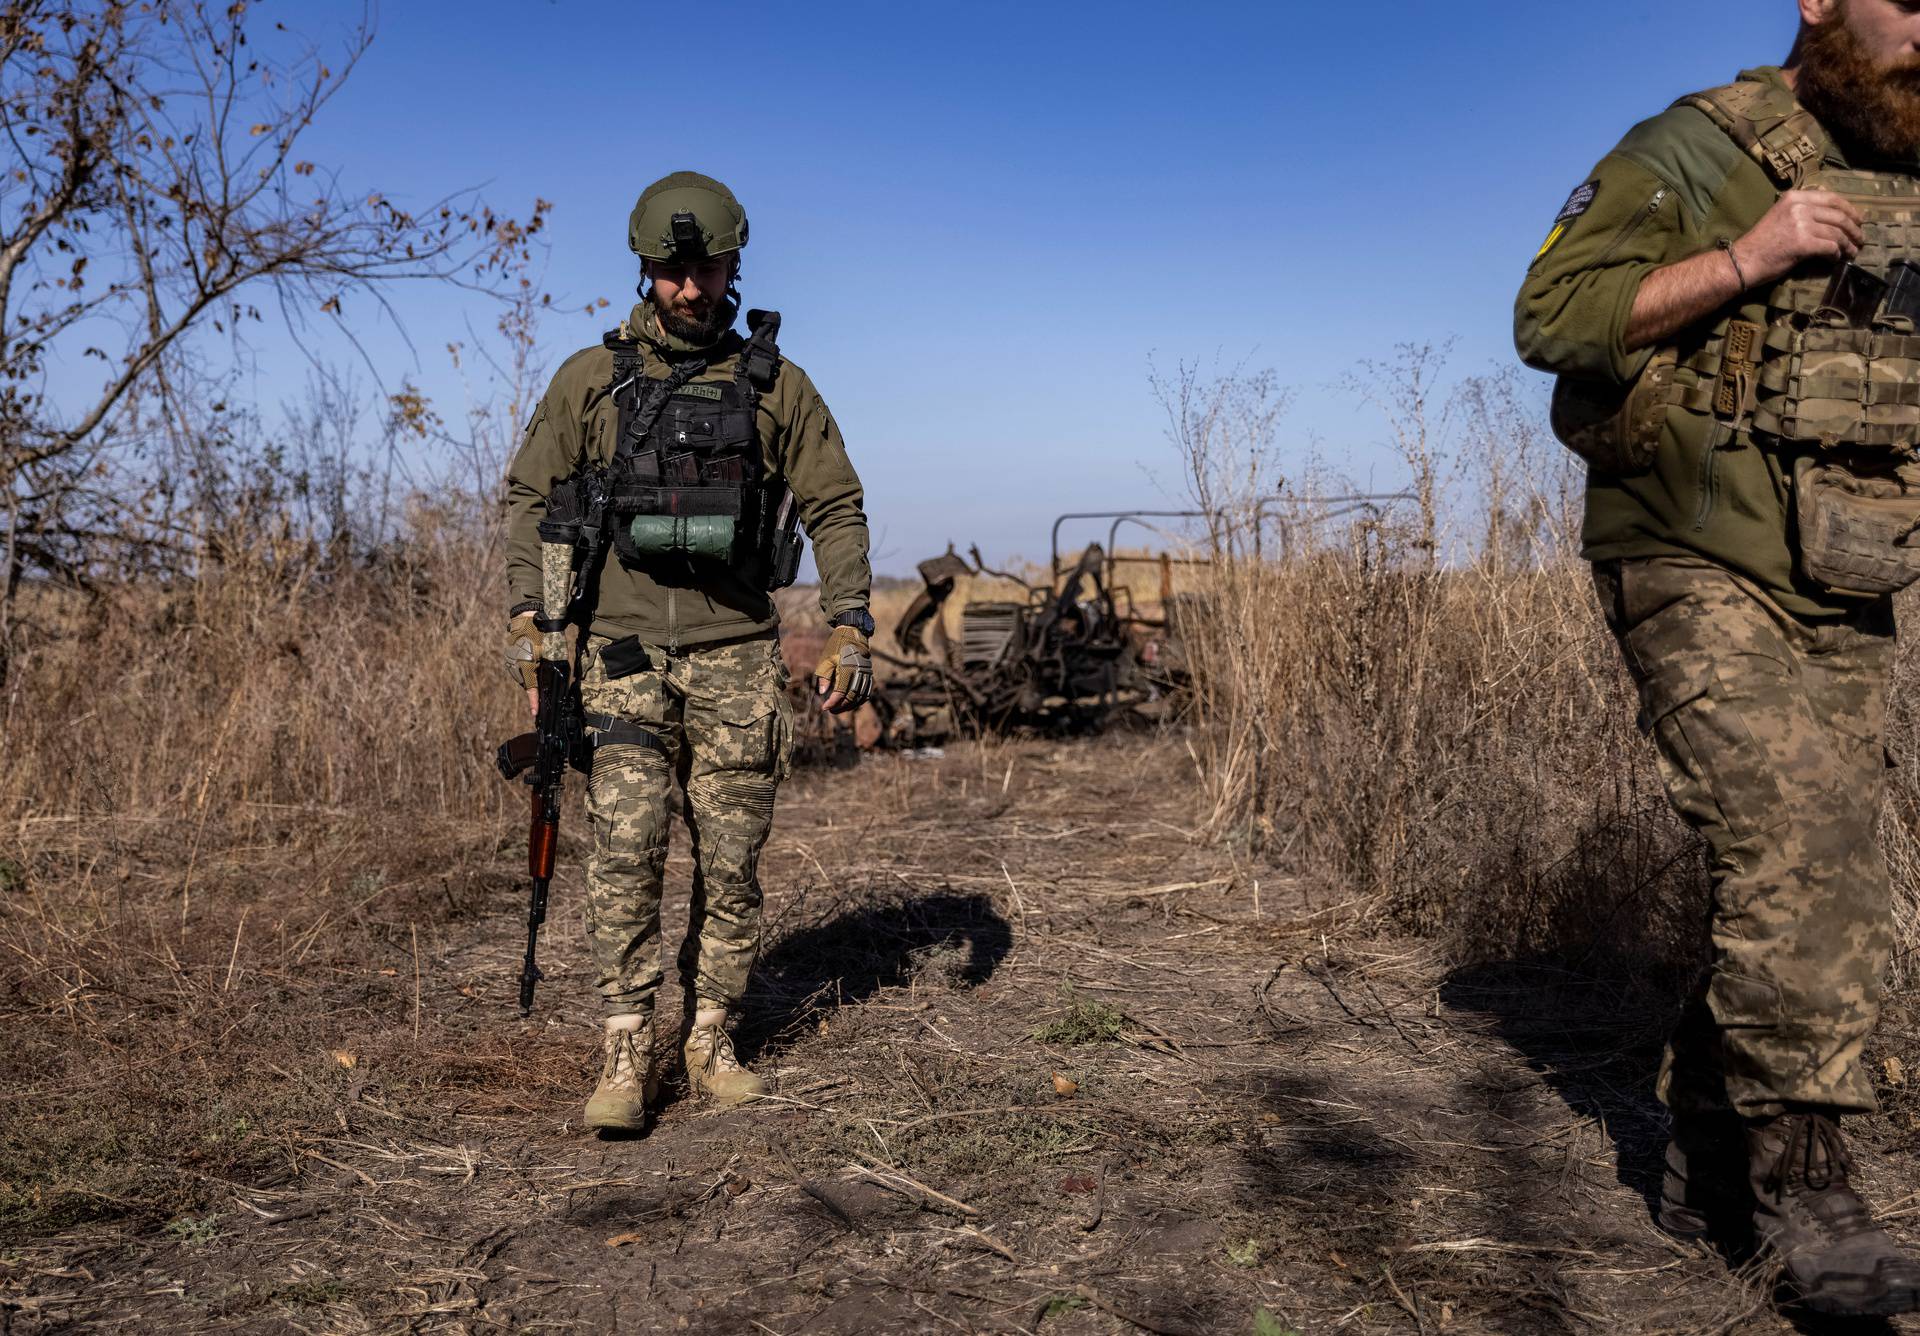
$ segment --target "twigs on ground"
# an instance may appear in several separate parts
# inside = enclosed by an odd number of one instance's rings
[[[823,1207],[836,1220],[851,1232],[870,1236],[873,1232],[833,1196],[825,1186],[802,1175],[781,1143],[770,1139],[765,1144],[770,1152],[778,1161],[796,1187]]]
[[[846,1171],[875,1184],[906,1196],[965,1217],[974,1218],[981,1214],[977,1208],[940,1192],[897,1170],[889,1168],[882,1170],[859,1165],[848,1165]]]
[[[1098,1227],[1104,1216],[1106,1205],[1108,1163],[1103,1160],[1100,1166],[1097,1183],[1094,1209],[1091,1217],[1080,1226],[1085,1232],[1091,1232]]]

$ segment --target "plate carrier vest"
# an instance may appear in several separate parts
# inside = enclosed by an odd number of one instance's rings
[[[1765,325],[1735,319],[1721,322],[1704,344],[1670,350],[1679,367],[1693,374],[1676,378],[1671,405],[1788,442],[1911,456],[1920,441],[1920,332],[1909,318],[1880,319],[1867,328],[1848,324],[1845,316],[1822,305],[1831,275],[1827,266],[1801,266],[1767,294]],[[1865,242],[1852,263],[1884,278],[1901,259],[1920,264],[1920,178],[1912,174],[1839,167],[1826,160],[1833,141],[1819,122],[1784,89],[1756,80],[1746,80],[1683,98],[1676,103],[1701,110],[1782,188],[1830,190],[1849,199],[1861,213]]]
[[[637,341],[610,332],[603,341],[615,358],[612,387],[618,422],[607,491],[614,548],[623,563],[657,576],[697,578],[701,566],[727,565],[755,586],[771,590],[793,583],[801,550],[795,503],[783,479],[765,474],[757,428],[758,399],[775,385],[781,363],[777,346],[779,313],[753,310],[746,313],[750,333],[731,381],[694,383],[709,364],[698,356],[679,362],[664,379],[644,376]]]
[[[1872,313],[1838,310],[1826,300],[1836,275],[1832,265],[1799,265],[1766,294],[1763,323],[1732,317],[1655,350],[1634,382],[1618,388],[1562,376],[1555,388],[1552,420],[1556,435],[1600,471],[1628,477],[1651,469],[1668,422],[1693,435],[1674,414],[1711,419],[1731,435],[1785,446],[1792,478],[1793,538],[1801,574],[1832,593],[1863,598],[1882,597],[1920,580],[1920,332],[1913,317],[1881,305]],[[1846,168],[1828,161],[1833,139],[1787,90],[1756,80],[1744,80],[1678,100],[1704,113],[1782,189],[1819,188],[1847,197],[1862,216],[1864,243],[1851,264],[1885,282],[1902,261],[1920,265],[1920,178],[1913,173]],[[1710,431],[1709,451],[1722,444]]]

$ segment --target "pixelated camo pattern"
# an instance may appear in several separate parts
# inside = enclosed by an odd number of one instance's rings
[[[1710,847],[1713,965],[1689,1001],[1663,1064],[1661,1095],[1671,1106],[1695,1111],[1731,1107],[1750,1117],[1777,1113],[1791,1103],[1865,1112],[1876,1106],[1861,1049],[1878,1020],[1883,976],[1893,947],[1889,875],[1874,832],[1889,760],[1883,742],[1894,622],[1888,602],[1874,602],[1842,621],[1815,623],[1795,619],[1727,570],[1699,559],[1656,558],[1597,565],[1599,599],[1639,688],[1643,722],[1654,740],[1671,802]]]
[[[662,739],[664,751],[633,744],[597,748],[586,795],[594,846],[587,865],[587,926],[601,990],[609,1014],[651,1012],[660,982],[660,904],[671,811],[677,786],[683,793],[696,864],[690,930],[677,958],[682,977],[698,1000],[728,1007],[740,1001],[760,945],[762,896],[757,864],[770,830],[776,792],[790,765],[792,734],[784,666],[773,636],[679,651],[648,645],[646,669],[608,682],[599,655],[608,640],[591,636],[581,694],[586,712],[608,714],[646,726]]]
[[[571,545],[559,543],[542,543],[542,611],[547,618],[557,621],[564,615],[570,591],[573,554],[574,550]],[[567,648],[564,632],[547,632],[542,635],[540,654],[543,659],[555,661],[566,658]]]

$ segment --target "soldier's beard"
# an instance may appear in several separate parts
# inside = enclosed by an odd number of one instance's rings
[[[734,323],[739,304],[730,295],[708,303],[699,314],[685,310],[673,311],[656,301],[655,306],[662,328],[669,334],[695,347],[703,347],[715,344]]]
[[[1920,149],[1920,62],[1905,57],[1888,66],[1877,62],[1862,46],[1842,13],[1805,31],[1796,89],[1798,98],[1836,138],[1879,159],[1908,160]]]

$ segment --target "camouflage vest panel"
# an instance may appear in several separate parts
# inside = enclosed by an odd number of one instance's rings
[[[1833,448],[1847,446],[1911,454],[1920,440],[1920,333],[1910,318],[1886,316],[1856,323],[1824,303],[1833,276],[1830,266],[1802,267],[1769,292],[1764,329],[1739,320],[1723,323],[1706,346],[1683,351],[1681,365],[1694,369],[1697,402],[1682,406],[1716,413],[1783,441]],[[1757,81],[1745,81],[1680,99],[1705,113],[1781,187],[1829,190],[1849,198],[1862,214],[1865,242],[1853,264],[1885,279],[1902,259],[1920,265],[1920,179],[1908,173],[1853,169],[1828,161],[1832,141],[1816,119],[1782,89]]]

